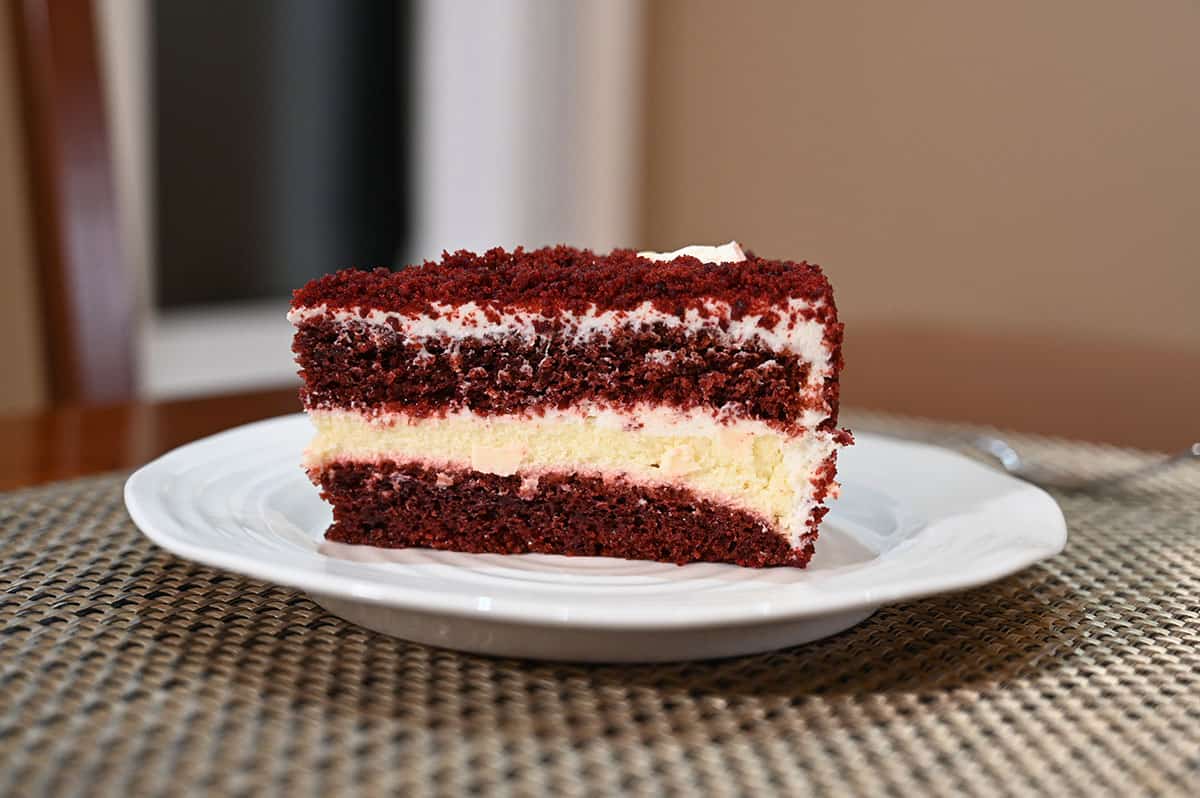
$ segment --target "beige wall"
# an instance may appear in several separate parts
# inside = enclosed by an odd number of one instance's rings
[[[23,152],[19,89],[10,13],[0,13],[0,343],[0,414],[37,408],[45,401],[42,347],[35,280],[32,231]]]
[[[1196,353],[1200,372],[1200,4],[1189,2],[832,3],[659,0],[651,4],[645,244],[660,249],[737,237],[762,254],[806,258],[823,264],[834,279],[844,317],[851,326],[898,321],[978,331],[1044,334],[1048,347],[1060,336],[1089,341],[1128,340]]]

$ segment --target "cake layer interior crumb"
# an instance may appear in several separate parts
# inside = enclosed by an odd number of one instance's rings
[[[330,541],[395,548],[412,547],[507,554],[531,552],[580,556],[605,556],[683,563],[702,561],[731,563],[750,567],[806,565],[813,552],[814,531],[792,546],[754,515],[696,495],[684,488],[669,485],[655,486],[584,474],[548,473],[534,479],[517,475],[503,476],[462,469],[441,470],[416,463],[385,460],[375,463],[330,463],[315,473],[325,499],[334,506],[334,523],[326,534]]]
[[[585,400],[624,403],[650,401],[683,409],[705,406],[732,416],[765,420],[782,426],[835,427],[838,380],[827,368],[828,351],[817,364],[789,351],[772,351],[754,338],[741,344],[728,340],[722,330],[704,327],[694,331],[660,324],[637,328],[623,327],[580,338],[574,330],[557,328],[547,321],[543,334],[452,338],[412,337],[385,324],[317,317],[299,322],[294,345],[305,379],[304,397],[307,407],[383,407],[421,416],[459,407],[483,414],[507,414],[535,407],[565,407]],[[829,343],[837,354],[837,340]]]

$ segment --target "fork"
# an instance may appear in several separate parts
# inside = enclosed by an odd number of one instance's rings
[[[980,436],[972,442],[973,447],[996,459],[1003,469],[1014,476],[1042,487],[1067,491],[1084,492],[1107,489],[1120,484],[1154,474],[1188,461],[1200,460],[1200,442],[1194,443],[1187,448],[1158,461],[1137,467],[1096,477],[1076,478],[1059,475],[1044,467],[1024,461],[1015,449],[1003,439],[989,436]]]

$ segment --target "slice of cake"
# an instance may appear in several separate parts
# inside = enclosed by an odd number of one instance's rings
[[[707,561],[752,566],[805,566],[812,554],[825,499],[834,488],[836,450],[851,438],[837,427],[841,331],[829,283],[816,265],[758,258],[732,243],[721,247],[692,247],[666,254],[616,250],[606,256],[568,247],[455,254],[395,272],[346,270],[317,279],[295,293],[289,318],[296,327],[294,346],[303,379],[302,400],[317,430],[305,466],[335,514],[327,539],[347,543],[501,553],[531,552],[606,556],[680,563]]]

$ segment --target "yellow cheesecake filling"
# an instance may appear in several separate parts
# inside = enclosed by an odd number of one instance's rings
[[[317,433],[306,453],[306,467],[318,470],[331,461],[412,460],[447,469],[466,469],[500,475],[577,472],[620,477],[631,482],[678,485],[702,496],[758,515],[798,545],[815,502],[812,476],[837,447],[829,433],[809,431],[789,436],[761,422],[742,420],[724,421],[702,411],[681,412],[654,405],[619,410],[591,407],[549,411],[543,415],[480,416],[464,411],[441,417],[413,417],[399,413],[369,415],[348,411],[309,411]]]

